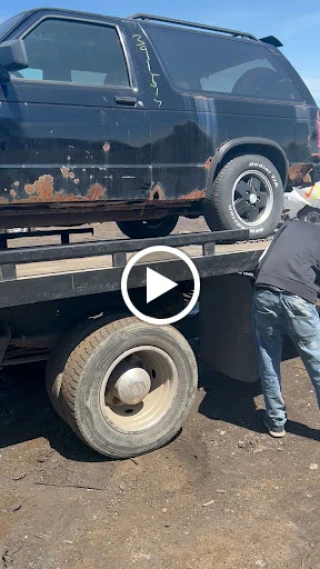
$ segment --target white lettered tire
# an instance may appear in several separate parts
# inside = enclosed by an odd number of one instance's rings
[[[281,177],[277,169],[270,160],[260,155],[241,155],[226,163],[215,179],[212,188],[206,207],[205,217],[211,231],[233,229],[248,229],[250,233],[250,239],[264,238],[271,234],[280,222],[283,208],[284,192]]]

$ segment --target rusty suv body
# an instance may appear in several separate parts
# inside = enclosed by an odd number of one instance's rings
[[[155,227],[169,217],[202,215],[208,203],[215,207],[210,192],[221,170],[233,160],[246,155],[263,157],[271,162],[279,175],[281,189],[288,187],[302,171],[311,172],[320,155],[316,105],[307,87],[270,38],[262,42],[249,34],[227,30],[190,28],[188,24],[161,23],[144,17],[121,19],[54,9],[37,9],[19,15],[0,25],[0,227],[12,227],[22,223],[45,225],[114,220],[125,224],[152,219]]]

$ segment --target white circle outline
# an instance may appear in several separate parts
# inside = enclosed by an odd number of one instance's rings
[[[156,325],[167,325],[175,323],[187,316],[195,306],[198,300],[200,293],[200,277],[196,266],[186,253],[172,247],[166,246],[153,246],[136,253],[129,261],[124,269],[121,279],[121,291],[123,299],[127,307],[134,316],[146,323]],[[166,318],[156,318],[145,315],[136,308],[132,302],[129,296],[127,285],[130,272],[134,265],[142,258],[151,253],[161,253],[165,252],[179,258],[186,263],[192,274],[194,285],[194,290],[191,298],[188,304],[181,312],[174,316]]]

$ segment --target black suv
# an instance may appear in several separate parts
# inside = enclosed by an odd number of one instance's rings
[[[302,170],[311,170],[320,157],[319,111],[307,87],[279,50],[280,42],[271,36],[260,40],[247,33],[140,14],[124,19],[53,9],[39,9],[23,13],[0,25],[0,227],[71,224],[115,220],[128,237],[165,236],[173,230],[180,214],[192,218],[204,214],[210,229],[250,228],[252,238],[265,237],[278,225],[283,205],[283,190],[294,185]]]

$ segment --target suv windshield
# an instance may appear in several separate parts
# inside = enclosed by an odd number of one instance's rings
[[[23,18],[25,14],[26,13],[20,13],[20,14],[9,19],[5,21],[0,24],[0,40],[2,40]]]

